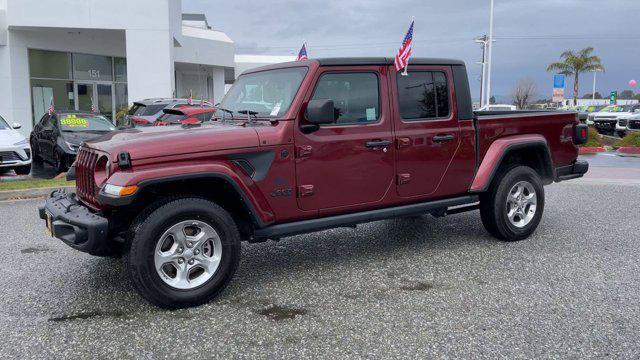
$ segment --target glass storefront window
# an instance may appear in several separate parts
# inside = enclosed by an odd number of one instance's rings
[[[107,81],[113,81],[112,66],[112,58],[107,56],[80,54],[73,54],[73,72],[75,80]]]
[[[127,112],[128,108],[128,92],[126,83],[115,83],[114,86],[115,98],[116,124],[121,125],[121,121],[124,116]]]
[[[75,109],[75,103],[73,86],[73,82],[62,80],[53,80],[31,79],[31,87],[33,106],[33,114],[35,121],[39,120],[48,110],[52,97],[53,99],[55,110],[71,110]]]
[[[124,58],[120,58],[116,57],[115,59],[114,57],[114,65],[115,81],[118,82],[126,82],[127,80],[126,59]]]
[[[29,61],[29,65],[30,77],[35,78],[68,79],[71,79],[71,55],[68,53],[33,49],[29,49],[28,57]]]

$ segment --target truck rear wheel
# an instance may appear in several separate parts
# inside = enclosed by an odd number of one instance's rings
[[[493,236],[506,241],[515,241],[524,239],[534,232],[540,222],[544,208],[544,190],[542,182],[536,171],[526,166],[514,166],[497,175],[487,192],[481,196],[480,208],[481,218],[485,229]]]
[[[179,308],[200,305],[209,301],[218,295],[230,281],[237,268],[240,257],[240,235],[234,222],[228,212],[213,202],[200,198],[182,198],[165,203],[145,215],[133,224],[130,248],[125,260],[126,266],[133,283],[140,294],[153,304],[167,308]]]

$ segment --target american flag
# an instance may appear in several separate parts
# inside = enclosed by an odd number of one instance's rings
[[[305,60],[309,59],[308,58],[306,48],[306,43],[303,43],[303,44],[298,54],[296,61]]]
[[[93,102],[92,100],[91,103],[91,112],[93,113],[97,113],[97,108]]]
[[[408,31],[396,56],[395,57],[395,70],[398,71],[402,69],[407,67],[409,58],[411,54],[412,40],[414,21],[412,20],[411,24]]]
[[[188,103],[189,105],[193,105],[193,97],[192,90],[190,90],[190,94],[188,99]]]
[[[54,104],[53,97],[50,102],[50,104],[48,108],[48,114],[50,115],[54,113]]]

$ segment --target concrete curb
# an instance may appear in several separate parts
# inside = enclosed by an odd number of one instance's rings
[[[629,157],[640,157],[640,148],[638,147],[621,147],[617,149],[617,154],[618,156]]]
[[[74,186],[67,186],[65,187],[57,187],[39,188],[16,190],[0,191],[0,201],[14,200],[19,199],[27,199],[40,198],[49,195],[53,191],[62,188],[68,191],[76,190]]]
[[[580,147],[579,150],[579,154],[592,154],[605,151],[607,150],[603,147]]]

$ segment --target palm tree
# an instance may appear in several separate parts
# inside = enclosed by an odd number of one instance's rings
[[[561,74],[574,77],[574,105],[577,105],[577,100],[579,88],[579,77],[580,73],[592,71],[604,71],[604,68],[599,57],[592,54],[594,49],[591,47],[587,47],[577,52],[570,50],[568,50],[562,53],[560,57],[562,61],[552,63],[547,67],[547,71],[556,71]]]

